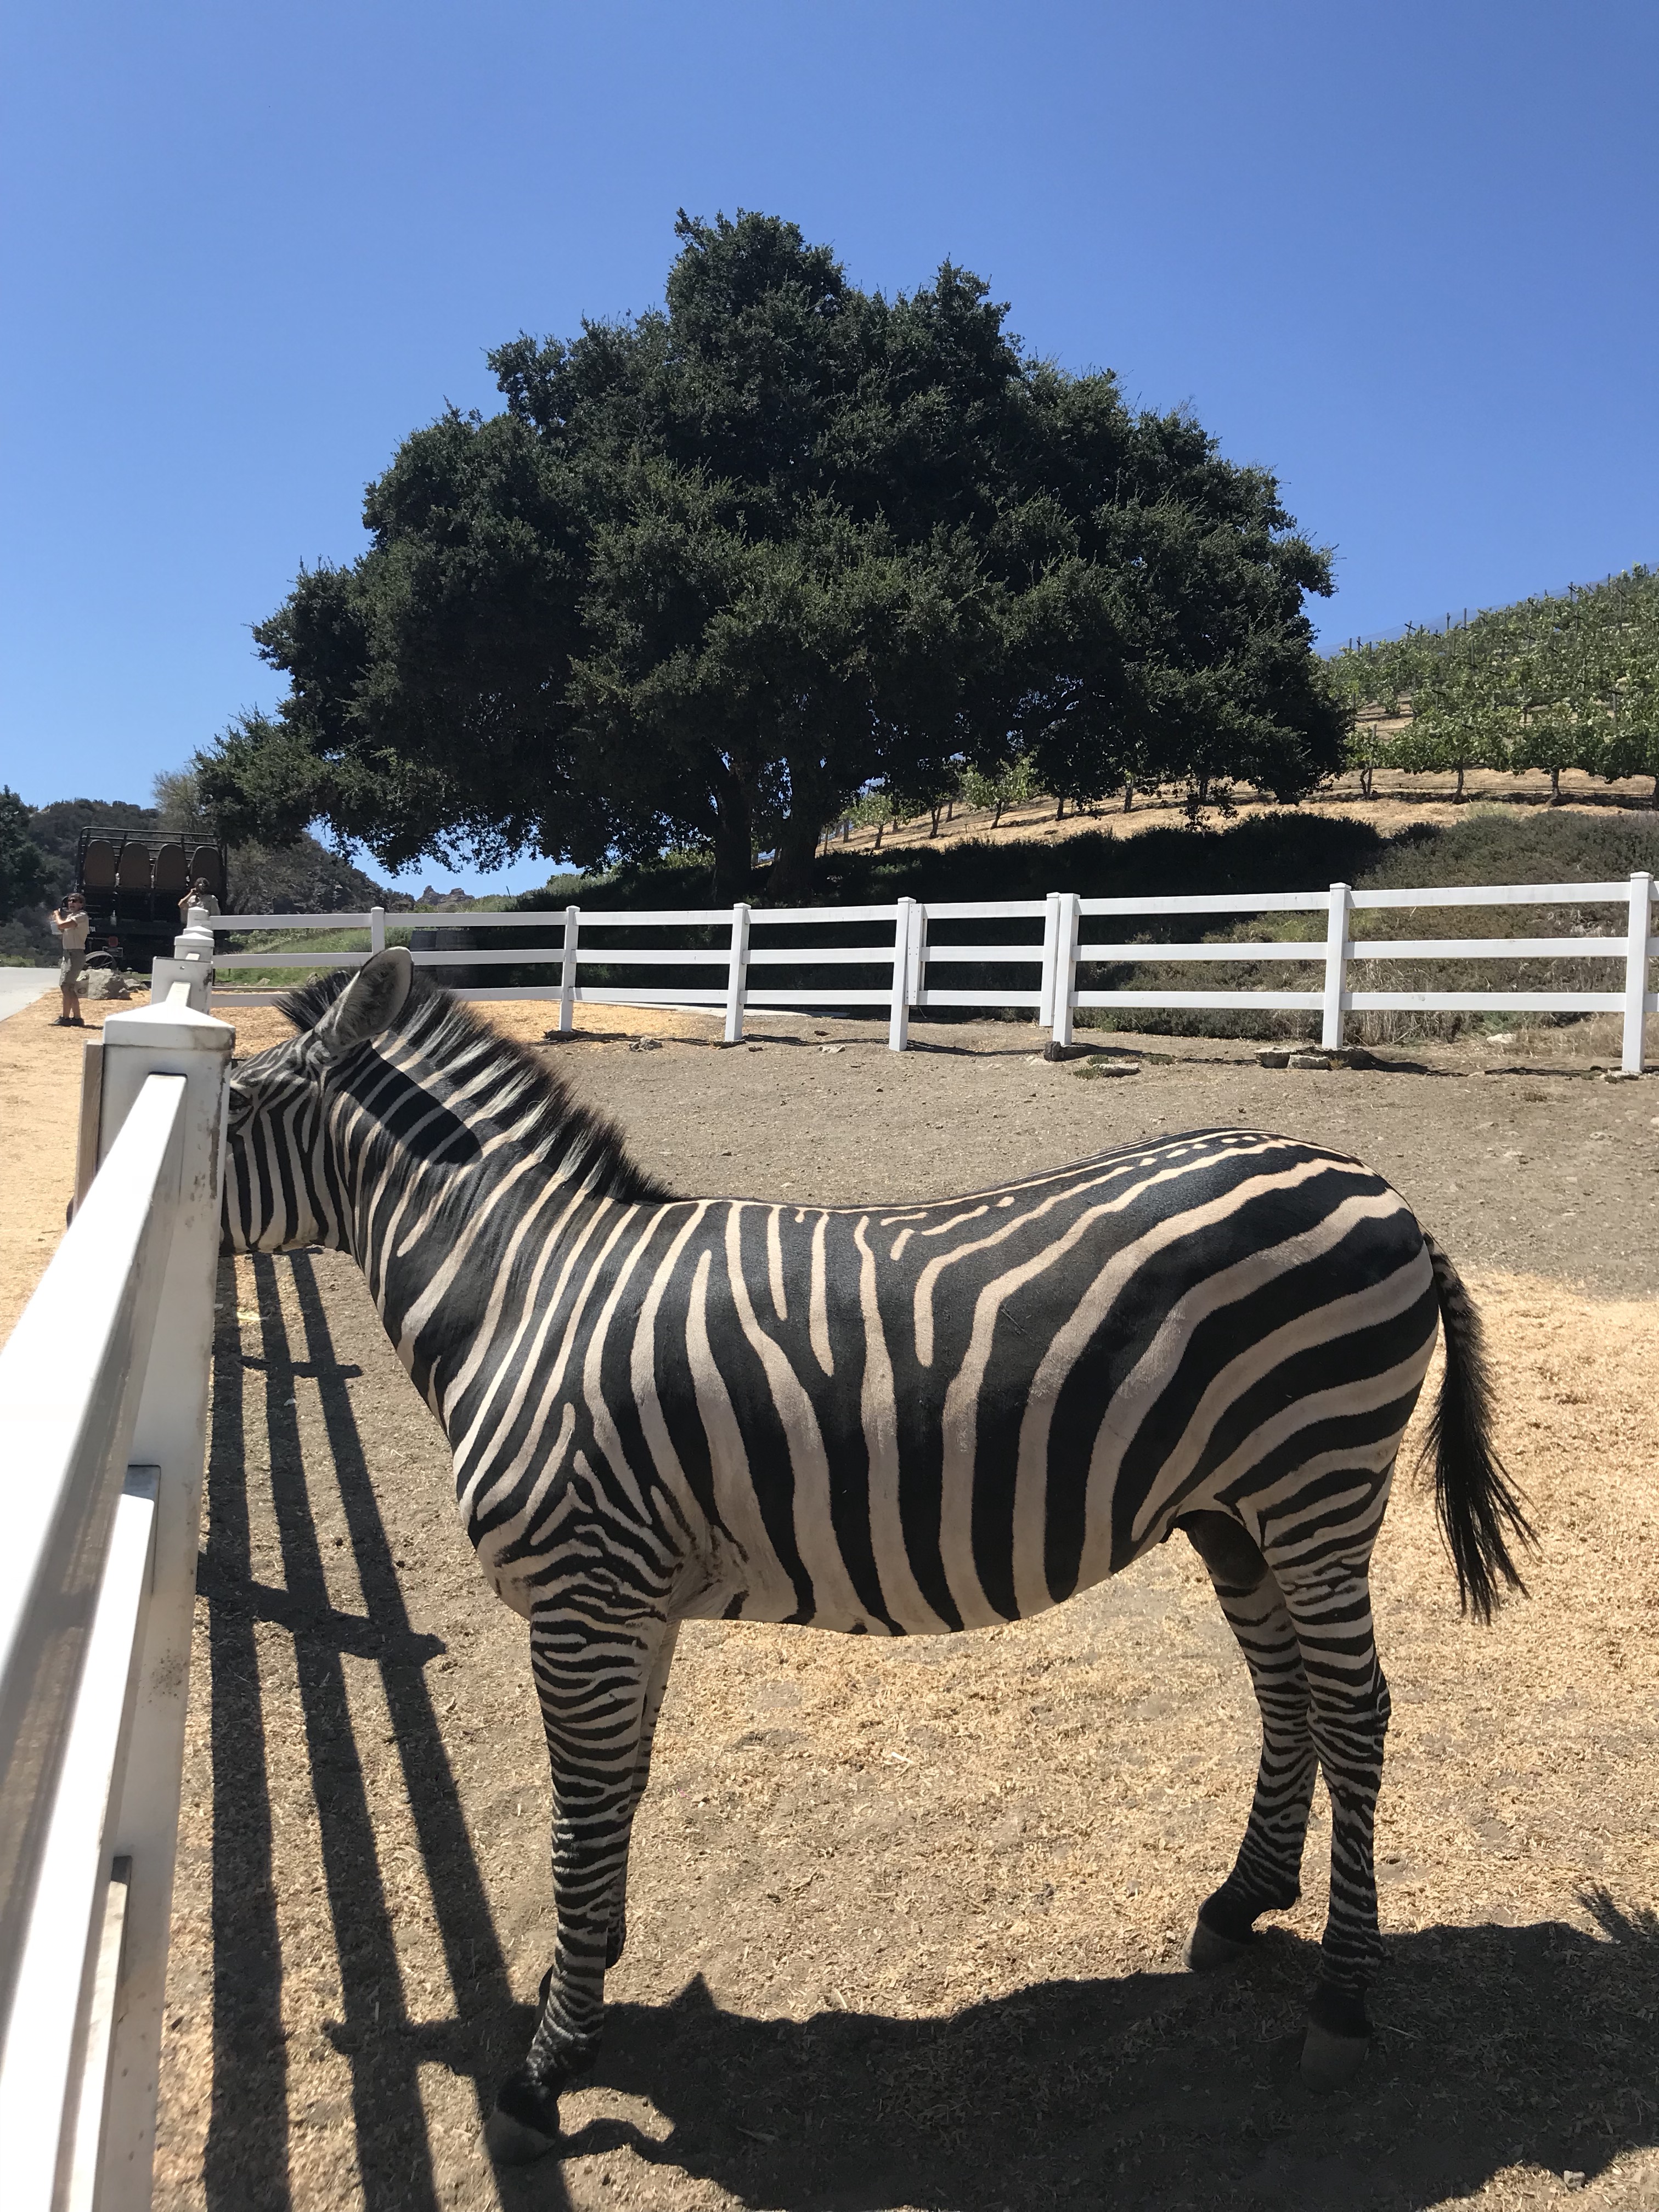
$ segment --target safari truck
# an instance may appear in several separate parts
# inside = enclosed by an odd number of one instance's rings
[[[118,968],[147,971],[155,956],[169,954],[181,925],[180,903],[186,890],[202,878],[222,908],[225,899],[225,856],[217,842],[184,838],[175,832],[135,830],[119,825],[94,825],[82,830],[77,844],[74,888],[82,891],[91,921],[87,944],[88,953],[105,952]]]

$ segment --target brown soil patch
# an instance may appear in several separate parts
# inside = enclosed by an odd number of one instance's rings
[[[574,1010],[575,1036],[585,1039],[671,1038],[713,1042],[719,1039],[724,1013],[715,1009],[707,1014],[650,1008],[579,1004]],[[557,1003],[542,1000],[475,1001],[475,1011],[504,1033],[526,1043],[543,1043],[557,1021]],[[269,1048],[293,1034],[292,1026],[274,1006],[243,1006],[221,1003],[215,1010],[220,1018],[231,1022],[236,1030],[235,1056],[244,1058]]]
[[[60,1003],[56,989],[0,1023],[0,1343],[5,1340],[44,1270],[64,1228],[65,1208],[73,1193],[82,1064],[85,1038],[100,1030],[105,1016],[145,1002],[144,995],[128,1002],[82,1001],[84,1030],[55,1027]]]

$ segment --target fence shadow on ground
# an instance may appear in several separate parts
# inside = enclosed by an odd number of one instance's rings
[[[501,2021],[512,2008],[506,1968],[422,1668],[443,1645],[412,1632],[345,1383],[356,1371],[337,1360],[313,1267],[303,1253],[289,1262],[253,1259],[263,1358],[245,1363],[233,1297],[221,1294],[209,1476],[209,1534],[199,1581],[209,1607],[212,1692],[214,2076],[204,2174],[206,2201],[215,2212],[258,2212],[289,2204],[291,2138],[298,2124],[352,2124],[369,2212],[419,2212],[441,2202],[418,2080],[420,2065],[434,2062],[483,2081],[464,2022],[413,2027],[403,2014],[402,1979],[365,1778],[348,1704],[343,1655],[376,1658],[451,1981],[466,2016]],[[350,2114],[294,2112],[283,2029],[270,1781],[255,1644],[256,1621],[276,1620],[292,1634],[314,1808],[342,1989],[343,2017],[330,2033],[352,2069]],[[366,1618],[341,1613],[331,1605],[301,1444],[293,1388],[296,1373],[316,1380],[344,1523],[365,1599]],[[250,1421],[269,1431],[271,1498],[282,1553],[283,1588],[263,1585],[253,1576],[243,1447]],[[279,1294],[278,1267],[291,1267],[304,1345],[292,1345]]]

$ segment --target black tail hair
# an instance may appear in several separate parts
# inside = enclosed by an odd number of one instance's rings
[[[1506,1588],[1527,1593],[1509,1545],[1533,1547],[1536,1540],[1518,1492],[1492,1445],[1492,1394],[1480,1318],[1456,1270],[1432,1237],[1425,1236],[1440,1307],[1445,1344],[1444,1371],[1438,1402],[1431,1419],[1419,1468],[1432,1459],[1437,1515],[1456,1575],[1461,1607],[1486,1623]]]

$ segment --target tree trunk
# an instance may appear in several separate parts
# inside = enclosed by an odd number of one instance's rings
[[[1552,766],[1549,771],[1551,781],[1551,805],[1555,805],[1560,804],[1559,778],[1560,771],[1559,766]]]
[[[787,820],[779,836],[766,879],[766,893],[769,902],[780,905],[811,903],[817,832],[812,821]]]
[[[1063,820],[1065,813],[1065,799],[1063,794],[1058,798],[1055,815],[1054,818],[1057,822]]]
[[[1126,814],[1133,811],[1135,793],[1135,787],[1133,779],[1129,778],[1125,781],[1122,805],[1122,811]]]
[[[714,838],[714,904],[732,904],[748,899],[752,863],[752,811],[747,789],[733,777],[725,781],[716,795],[716,821]]]
[[[992,828],[994,831],[999,828],[1002,816],[1005,802],[1000,796],[995,803]],[[1656,792],[1659,794],[1659,776],[1656,776]]]
[[[1372,779],[1375,771],[1370,766],[1364,766],[1359,770],[1363,797],[1369,801],[1372,796]]]
[[[931,810],[931,817],[930,838],[937,838],[939,833],[941,813],[941,807],[935,804]]]
[[[1456,779],[1455,800],[1461,803],[1464,796],[1464,786],[1465,767],[1460,763],[1455,769]]]

